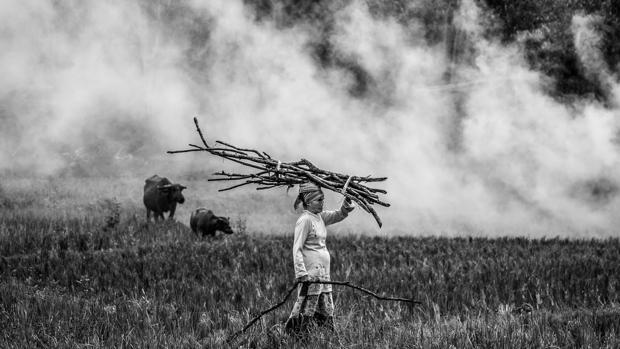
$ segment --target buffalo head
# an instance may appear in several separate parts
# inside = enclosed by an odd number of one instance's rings
[[[183,197],[182,191],[188,187],[186,187],[180,184],[165,184],[167,185],[158,186],[158,191],[165,194],[170,202],[177,202],[183,204],[185,200],[184,195]]]
[[[215,226],[215,230],[218,231],[218,230],[226,234],[233,234],[233,230],[230,226],[230,218],[228,217],[216,217]]]

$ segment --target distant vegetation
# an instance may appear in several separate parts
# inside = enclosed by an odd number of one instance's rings
[[[606,100],[605,88],[602,82],[587,76],[576,55],[573,36],[571,30],[571,20],[575,14],[579,14],[597,16],[598,20],[594,23],[596,30],[601,37],[600,49],[607,64],[615,74],[620,72],[620,14],[620,2],[613,0],[562,0],[540,1],[528,0],[520,1],[498,0],[485,0],[488,6],[498,17],[502,26],[502,38],[507,41],[514,41],[522,32],[532,32],[538,30],[541,35],[537,38],[529,37],[525,43],[527,57],[532,67],[543,72],[554,79],[557,95],[569,95],[573,94],[581,96],[590,94],[601,100]]]
[[[120,199],[85,197],[72,180],[56,180],[49,183],[50,192],[40,191],[36,200],[10,183],[3,185],[0,216],[0,329],[0,347],[73,347],[90,346],[113,347],[218,347],[257,313],[280,301],[293,282],[290,236],[247,233],[209,239],[196,238],[185,224],[174,222],[146,225],[141,208],[124,200],[122,194],[134,191],[129,182],[114,186],[108,179],[90,188],[115,188],[107,193]],[[305,346],[310,348],[337,347],[426,347],[433,348],[616,347],[620,345],[620,260],[618,239],[584,240],[505,238],[497,239],[473,238],[397,237],[389,238],[337,235],[328,238],[335,280],[347,280],[382,294],[419,299],[424,305],[414,306],[378,301],[346,288],[336,288],[335,299],[339,340],[323,335]],[[263,318],[236,345],[259,348],[290,347],[294,341],[282,332],[282,323],[293,305],[291,300],[283,307]],[[249,203],[242,198],[230,198],[229,206],[241,209]],[[59,202],[47,194],[61,194]],[[54,205],[64,206],[54,215]]]
[[[553,79],[551,94],[560,99],[569,100],[575,97],[592,97],[606,103],[608,98],[605,83],[592,76],[588,76],[576,54],[571,26],[573,15],[590,15],[597,19],[592,22],[601,39],[599,48],[606,63],[612,72],[619,74],[620,67],[620,2],[613,0],[551,0],[547,1],[529,0],[473,0],[485,13],[486,36],[497,38],[505,43],[518,43],[523,46],[527,60],[532,68],[541,72]],[[313,25],[325,33],[325,38],[315,43],[316,58],[321,64],[341,66],[351,70],[358,80],[365,81],[365,72],[353,62],[343,61],[333,50],[327,38],[332,27],[334,10],[349,4],[350,0],[331,1],[319,0],[243,0],[254,11],[258,20],[271,19],[284,26],[289,26],[301,23]],[[451,26],[455,11],[464,0],[423,0],[419,1],[397,0],[387,1],[365,0],[373,15],[379,18],[392,17],[405,26],[415,22],[424,24],[427,42],[431,45],[446,41],[452,46],[455,34]],[[362,93],[364,86],[363,81],[360,88],[352,92]]]

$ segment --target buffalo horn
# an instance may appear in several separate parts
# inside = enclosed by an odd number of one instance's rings
[[[167,190],[173,187],[173,185],[171,184],[168,184],[160,186],[157,188],[160,190]]]

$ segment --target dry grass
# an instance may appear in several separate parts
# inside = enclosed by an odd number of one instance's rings
[[[293,281],[290,251],[292,239],[269,227],[289,202],[278,204],[270,197],[243,193],[222,196],[200,191],[198,181],[183,210],[196,205],[216,207],[216,211],[230,212],[234,222],[236,212],[259,211],[265,219],[260,230],[241,212],[236,217],[249,233],[205,239],[197,238],[183,223],[145,224],[141,204],[141,181],[93,179],[43,180],[19,180],[5,181],[0,191],[0,312],[0,347],[222,347],[227,336],[238,330],[258,312],[279,301]],[[335,296],[338,338],[321,333],[307,343],[297,343],[282,332],[281,324],[290,311],[291,303],[260,320],[235,346],[264,348],[281,347],[406,348],[477,348],[572,347],[611,348],[620,346],[619,267],[619,240],[560,240],[410,237],[389,238],[348,235],[330,237],[328,241],[333,260],[333,278],[352,282],[389,295],[418,298],[424,306],[409,307],[398,303],[380,302],[349,289],[336,288]],[[291,222],[285,217],[274,226]]]

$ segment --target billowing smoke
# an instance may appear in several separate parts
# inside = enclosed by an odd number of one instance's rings
[[[181,43],[174,42],[155,19],[147,16],[140,4],[120,1],[102,3],[93,1],[44,2],[3,2],[1,16],[3,52],[0,56],[2,80],[0,92],[3,107],[0,115],[3,121],[2,136],[3,150],[1,164],[3,169],[28,170],[41,174],[57,173],[78,162],[87,162],[89,167],[108,168],[110,161],[144,157],[142,161],[157,152],[172,139],[187,137],[189,128],[183,123],[174,120],[180,115],[191,115],[197,110],[196,102],[191,93],[191,81],[184,69],[185,63]]]
[[[438,234],[614,236],[617,223],[619,174],[618,129],[619,95],[617,77],[605,63],[598,48],[597,16],[576,15],[572,24],[575,46],[584,71],[603,85],[610,100],[605,106],[589,98],[562,103],[548,95],[549,78],[527,66],[520,44],[504,44],[484,33],[489,20],[472,0],[463,0],[446,25],[445,37],[431,44],[424,23],[411,22],[406,26],[391,17],[373,16],[364,1],[334,2],[321,26],[307,21],[282,24],[276,7],[271,18],[256,19],[254,10],[239,1],[223,0],[173,2],[129,1],[75,1],[59,2],[13,1],[0,5],[0,41],[4,49],[0,56],[1,141],[0,170],[44,174],[62,173],[86,162],[83,173],[112,173],[171,167],[191,169],[196,157],[172,157],[163,153],[196,141],[191,117],[198,116],[209,137],[263,150],[286,162],[308,157],[319,166],[339,172],[390,177],[385,185],[392,208],[379,210],[386,231]],[[375,231],[375,225],[369,215],[358,214],[352,221],[362,231]]]

